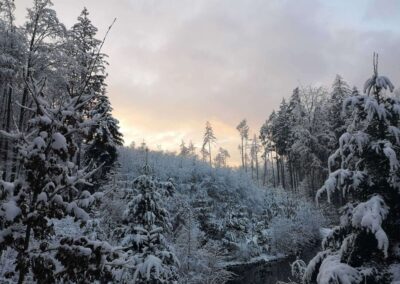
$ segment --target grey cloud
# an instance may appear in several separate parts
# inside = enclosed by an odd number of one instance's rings
[[[124,120],[129,121],[129,114],[137,110],[151,118],[153,124],[160,120],[159,127],[147,125],[148,132],[171,131],[177,130],[176,125],[188,124],[189,117],[193,127],[182,136],[198,132],[194,140],[201,139],[203,123],[209,119],[215,119],[234,128],[241,118],[247,117],[255,132],[274,108],[278,107],[283,96],[288,97],[298,84],[322,83],[329,86],[337,72],[352,84],[361,85],[371,72],[371,58],[373,50],[381,53],[381,70],[396,82],[400,77],[400,71],[397,65],[400,58],[400,25],[388,24],[399,21],[398,13],[386,11],[397,9],[398,0],[387,0],[387,7],[380,7],[381,0],[369,3],[359,0],[357,5],[347,6],[347,1],[335,2],[344,9],[354,9],[354,20],[344,19],[340,10],[334,10],[323,1],[311,0],[289,1],[204,0],[200,1],[169,0],[165,1],[145,0],[96,1],[92,0],[55,1],[55,6],[62,18],[72,23],[83,5],[87,6],[95,23],[102,33],[114,16],[119,18],[105,46],[105,50],[110,56],[109,83],[111,99],[117,114],[124,114]],[[376,28],[365,22],[380,13],[378,21],[383,24]],[[230,142],[229,149],[236,153],[236,142]],[[134,123],[140,124],[140,117],[135,117]]]

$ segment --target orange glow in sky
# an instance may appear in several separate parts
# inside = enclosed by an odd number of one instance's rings
[[[212,122],[217,140],[214,151],[220,146],[228,149],[231,155],[230,164],[236,166],[239,162],[238,144],[240,140],[235,126],[244,118],[248,118],[251,138],[255,134],[274,108],[278,108],[282,97],[289,97],[295,86],[320,83],[329,87],[337,73],[352,85],[360,86],[369,74],[372,51],[377,51],[388,75],[392,78],[399,78],[400,40],[400,0],[387,0],[383,6],[379,0],[333,1],[311,0],[287,1],[207,0],[195,1],[173,0],[53,0],[55,9],[62,22],[71,27],[85,5],[88,9],[93,23],[99,30],[98,37],[102,38],[107,28],[115,16],[117,20],[102,50],[109,55],[108,81],[108,92],[127,145],[134,141],[138,144],[144,139],[150,147],[155,149],[160,145],[163,150],[177,150],[182,140],[191,141],[200,149],[206,120]],[[17,22],[22,25],[28,7],[32,0],[17,0]]]

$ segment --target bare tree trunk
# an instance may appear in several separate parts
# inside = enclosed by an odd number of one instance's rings
[[[209,159],[210,167],[212,167],[212,163],[211,150],[211,143],[210,140],[208,144],[209,148]]]
[[[254,181],[254,160],[252,155],[251,157],[251,176]]]
[[[268,156],[267,152],[265,152],[264,157],[264,166],[263,181],[263,186],[267,185],[266,184],[267,178],[267,162]]]
[[[281,162],[281,168],[282,174],[281,172],[282,182],[282,186],[285,190],[286,189],[285,176],[285,166],[284,157],[282,157]]]
[[[7,108],[5,122],[5,131],[9,132],[10,131],[11,113],[11,104],[12,92],[13,90],[11,86],[10,85],[8,91]],[[6,180],[7,178],[7,168],[9,163],[8,158],[9,147],[9,143],[8,139],[5,139],[4,154],[4,165],[3,180]]]
[[[189,261],[187,263],[187,268],[190,273],[191,252],[191,237],[192,221],[191,210],[189,210],[189,216],[188,223],[189,221],[188,236],[188,255]]]
[[[245,172],[247,172],[247,158],[248,160],[247,155],[247,145],[248,147],[247,142],[247,138],[245,141],[245,147],[243,148],[244,154],[245,159],[244,157],[245,167]]]
[[[287,162],[289,174],[290,188],[293,192],[294,190],[293,179],[292,170],[292,166],[291,157],[289,154],[288,158],[288,162]]]
[[[19,262],[20,266],[20,270],[19,275],[18,284],[23,284],[24,282],[25,277],[28,271],[28,268],[26,264],[27,258],[26,260],[27,256],[26,254],[29,248],[30,239],[32,230],[30,222],[29,221],[26,228],[24,242],[22,251],[19,251],[17,258],[17,262]],[[33,188],[34,191],[31,202],[29,212],[31,213],[35,211],[35,207],[37,200],[37,194]]]
[[[242,135],[241,140],[241,153],[242,165],[242,169],[245,169],[244,153],[244,138]]]
[[[280,170],[281,172],[280,167],[280,160],[277,154],[276,155],[276,161],[277,177],[277,185],[279,186],[281,183],[281,179],[280,174],[281,174]]]
[[[315,173],[313,168],[311,171],[311,188],[310,197],[313,196],[314,196],[315,186],[314,181]]]
[[[255,159],[256,175],[257,180],[257,184],[259,184],[259,171],[258,156],[256,152]]]
[[[34,48],[39,19],[40,17],[39,13],[37,13],[35,19],[34,28],[32,34],[32,35],[29,46],[27,62],[25,68],[26,68],[24,76],[25,81],[27,81],[31,75],[32,55]],[[25,110],[23,107],[21,107],[19,117],[18,123],[18,127],[20,131],[23,131],[22,127],[23,127],[24,116]],[[22,97],[21,105],[24,106],[26,105],[28,96],[28,88],[26,84],[25,84]]]
[[[271,152],[271,165],[272,171],[273,181],[273,185],[275,189],[276,186],[275,174],[274,165],[274,158]]]
[[[0,84],[0,90],[2,90],[3,97],[2,95],[1,99],[2,97],[2,101],[0,105],[0,121],[2,121],[0,128],[1,130],[5,130],[6,126],[5,125],[6,119],[7,113],[6,115],[7,109],[6,111],[7,99],[6,88],[5,84],[3,85]],[[2,152],[3,150],[5,155],[6,150],[5,145],[3,148],[3,144],[5,144],[5,141],[6,139],[0,135],[0,154],[4,153]],[[3,164],[3,174],[6,170],[6,161],[5,157],[3,157],[4,159],[3,163],[1,163],[0,164],[0,171],[2,170],[1,168],[1,164]],[[0,162],[1,162],[1,158],[0,157]],[[4,105],[4,110],[3,108]]]

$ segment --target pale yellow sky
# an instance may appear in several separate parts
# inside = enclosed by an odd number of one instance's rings
[[[252,134],[257,131],[273,109],[278,107],[282,97],[289,97],[293,89],[300,84],[321,83],[329,86],[337,73],[353,84],[360,86],[371,73],[371,55],[374,50],[380,52],[380,65],[395,83],[400,77],[398,65],[400,55],[400,0],[382,0],[385,4],[378,0],[334,1],[310,0],[286,1],[276,0],[267,1],[259,0],[116,0],[52,0],[61,21],[68,27],[72,26],[84,5],[88,8],[92,21],[99,29],[98,37],[102,38],[106,29],[115,16],[117,21],[110,34],[103,51],[109,55],[108,81],[108,92],[114,108],[114,114],[120,121],[126,144],[130,144],[133,140],[139,143],[144,139],[153,149],[160,145],[166,150],[177,150],[181,140],[192,141],[200,148],[205,123],[208,119],[214,127],[218,141],[216,148],[221,146],[230,150],[232,165],[239,162],[239,137],[235,128],[241,119],[248,118]],[[31,5],[32,0],[16,0],[18,23],[23,23],[26,7]]]

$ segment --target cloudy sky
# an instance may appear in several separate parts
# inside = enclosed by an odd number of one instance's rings
[[[252,133],[257,132],[272,110],[277,108],[282,98],[290,96],[292,90],[298,85],[317,84],[330,85],[336,74],[340,74],[352,85],[362,86],[363,81],[372,73],[371,62],[373,50],[380,53],[380,70],[392,79],[393,83],[400,82],[400,0],[390,0],[321,1],[313,0],[133,0],[53,0],[59,18],[70,28],[85,5],[88,9],[93,22],[99,29],[99,38],[103,37],[105,31],[115,16],[117,21],[110,34],[103,50],[109,55],[109,95],[113,104],[115,115],[120,121],[127,145],[133,140],[139,143],[144,139],[153,149],[159,145],[166,150],[176,150],[182,138],[187,141],[192,140],[200,148],[205,121],[209,120],[214,126],[219,145],[231,151],[233,165],[237,162],[239,138],[235,127],[242,118],[248,118]],[[27,7],[31,5],[32,0],[15,0],[17,7],[17,22],[23,23]]]

